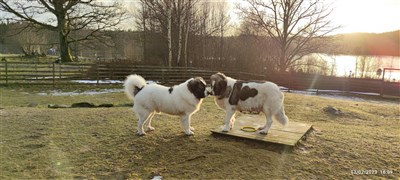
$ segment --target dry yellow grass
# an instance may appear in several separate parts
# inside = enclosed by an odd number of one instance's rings
[[[129,102],[122,93],[66,97],[54,96],[37,96],[35,90],[30,90],[29,94],[23,93],[25,89],[12,91],[2,87],[0,109],[0,179],[22,179],[55,178],[59,179],[78,178],[119,179],[148,179],[159,175],[166,179],[174,178],[183,179],[283,179],[291,178],[310,179],[320,179],[378,178],[398,178],[400,174],[400,115],[399,104],[359,102],[286,93],[285,107],[289,120],[313,124],[315,129],[293,150],[284,147],[252,141],[211,135],[210,129],[223,123],[224,112],[216,107],[211,97],[206,99],[200,111],[193,116],[192,124],[196,129],[194,136],[188,137],[183,134],[177,117],[165,115],[156,115],[153,122],[156,130],[143,137],[135,136],[136,119],[130,107],[98,108],[49,109],[45,106],[51,103],[68,104],[84,101],[96,103],[109,103],[120,104]],[[345,113],[341,116],[332,116],[322,110],[328,105],[337,107]],[[352,175],[352,170],[378,170],[376,175]],[[38,103],[38,107],[25,107],[32,102]],[[388,175],[381,174],[381,170],[393,171]]]

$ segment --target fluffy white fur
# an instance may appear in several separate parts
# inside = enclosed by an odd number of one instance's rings
[[[259,82],[247,82],[243,83],[243,87],[247,86],[251,88],[255,88],[258,92],[258,94],[243,101],[239,100],[237,105],[232,105],[229,103],[229,99],[232,94],[233,89],[228,96],[218,97],[220,96],[215,96],[215,102],[218,106],[226,111],[225,124],[222,131],[226,132],[233,128],[235,120],[235,115],[237,111],[250,111],[263,112],[266,117],[266,121],[264,125],[258,128],[260,134],[267,134],[272,124],[272,119],[273,117],[277,120],[282,124],[285,125],[288,123],[288,119],[285,114],[284,107],[284,96],[277,85],[271,82],[257,83]],[[227,83],[226,89],[233,88],[237,80],[226,76],[221,73],[216,73],[224,76]],[[214,89],[217,82],[211,78],[212,89],[213,87]],[[213,88],[211,93],[215,93]]]
[[[188,90],[188,84],[193,78],[190,79],[185,82],[173,87],[173,92],[169,92],[170,87],[163,86],[158,84],[147,84],[144,78],[139,75],[129,75],[124,82],[124,89],[127,96],[132,99],[134,104],[133,109],[138,119],[137,133],[140,135],[144,135],[146,131],[151,131],[155,129],[151,125],[151,121],[155,113],[161,112],[172,115],[177,115],[181,117],[181,121],[184,131],[188,135],[193,135],[193,129],[190,125],[190,120],[192,115],[199,110],[202,100],[203,99],[198,99]],[[135,88],[141,89],[135,96]],[[205,91],[205,96],[207,96],[207,91]],[[143,126],[143,125],[145,125],[145,130]]]

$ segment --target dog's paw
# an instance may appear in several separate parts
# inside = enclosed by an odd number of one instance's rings
[[[231,130],[232,128],[232,126],[230,125],[224,125],[223,130],[222,128],[222,132],[227,132]]]
[[[190,132],[186,132],[184,133],[188,136],[190,136],[194,135],[194,132],[193,131],[188,131]]]
[[[230,130],[230,128],[226,128],[222,129],[222,132],[229,132]]]
[[[139,136],[143,136],[147,134],[144,132],[137,132],[138,137]]]
[[[194,127],[190,127],[191,132],[192,131],[195,131],[195,128]]]
[[[155,130],[155,128],[150,126],[146,128],[146,132],[153,131]]]
[[[268,133],[268,131],[261,131],[258,133],[265,135],[269,134]]]

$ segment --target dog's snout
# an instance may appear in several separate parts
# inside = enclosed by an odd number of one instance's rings
[[[206,90],[207,95],[213,95],[213,92],[210,87],[207,87]]]

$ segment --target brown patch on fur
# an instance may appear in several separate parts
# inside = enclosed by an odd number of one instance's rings
[[[258,91],[254,88],[250,88],[249,86],[245,86],[241,89],[240,94],[240,98],[239,96],[240,100],[242,100],[243,101],[247,99],[247,98],[254,97],[258,94]]]
[[[257,89],[253,88],[248,87],[250,86],[245,86],[242,88],[244,82],[242,81],[237,81],[234,85],[232,93],[229,99],[229,103],[232,105],[237,105],[239,101],[239,100],[244,101],[249,98],[251,97],[255,97],[258,93]]]
[[[238,81],[238,82],[235,83],[233,87],[233,90],[231,94],[229,99],[229,103],[232,105],[237,105],[239,100],[241,88],[242,88],[242,83]]]

